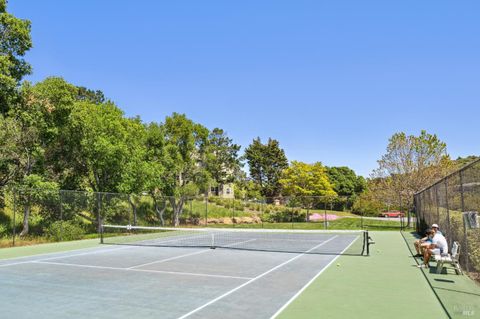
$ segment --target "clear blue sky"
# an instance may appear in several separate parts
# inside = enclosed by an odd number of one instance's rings
[[[74,84],[101,90],[130,116],[139,115],[146,121],[160,121],[173,112],[181,112],[210,128],[221,127],[239,144],[245,148],[256,136],[278,138],[289,159],[309,162],[320,161],[329,166],[347,165],[366,177],[376,166],[376,161],[384,153],[389,137],[398,130],[417,135],[422,128],[437,135],[447,143],[451,157],[479,154],[480,124],[480,1],[409,1],[332,0],[328,1],[257,1],[154,1],[84,0],[80,1],[46,0],[10,0],[9,11],[19,17],[31,19],[34,47],[27,56],[35,71],[28,79],[35,82],[52,75],[61,76]]]

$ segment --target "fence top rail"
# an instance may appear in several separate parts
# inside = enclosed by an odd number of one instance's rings
[[[468,169],[472,166],[480,162],[480,158],[479,158],[463,166],[459,169],[443,177],[432,184],[415,193],[414,196],[418,195],[426,191],[442,182],[443,182],[447,179]]]
[[[82,190],[54,189],[41,188],[29,187],[13,186],[11,187],[0,187],[0,191],[22,192],[37,191],[47,193],[75,193],[87,195],[101,195],[134,196],[151,196],[152,194],[148,192],[136,193],[105,192]],[[331,196],[326,195],[322,196],[281,196],[275,197],[253,198],[221,198],[225,200],[234,200],[253,201],[264,202],[268,200],[282,200],[284,201],[300,199],[333,200],[348,200],[354,197],[344,196]],[[189,200],[201,198],[220,198],[222,197],[200,194],[199,195],[189,196],[177,196],[159,195],[154,197],[161,199],[169,199],[174,198],[178,199],[183,197],[184,199]]]

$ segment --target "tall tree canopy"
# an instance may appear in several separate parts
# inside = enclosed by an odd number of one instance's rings
[[[361,193],[365,190],[366,186],[366,180],[361,176],[357,176],[353,170],[347,167],[327,167],[326,172],[335,192],[340,196],[350,197]]]
[[[248,163],[250,175],[253,181],[259,185],[262,195],[268,198],[279,196],[281,193],[281,185],[279,181],[282,175],[283,170],[288,167],[288,162],[284,150],[280,148],[278,141],[270,138],[266,144],[262,144],[260,138],[256,138],[248,147],[245,152],[245,157]]]
[[[372,177],[378,180],[377,186],[385,190],[377,193],[385,195],[384,202],[393,200],[392,198],[397,199],[402,202],[402,207],[411,207],[414,194],[434,182],[438,179],[444,177],[451,168],[452,163],[447,154],[446,149],[446,144],[435,135],[430,134],[425,131],[421,131],[420,135],[416,136],[403,133],[396,133],[390,139],[387,147],[387,151],[378,162],[379,166],[374,172]]]
[[[337,195],[332,186],[328,178],[325,167],[319,162],[312,164],[305,163],[296,161],[292,161],[289,167],[283,171],[282,177],[279,181],[283,188],[284,195],[303,197],[304,196],[333,196]]]
[[[5,114],[11,108],[13,104],[17,102],[18,93],[17,89],[23,77],[31,73],[31,66],[22,58],[32,46],[31,33],[31,25],[30,21],[17,18],[6,11],[6,0],[0,0],[0,113]]]
[[[238,154],[240,150],[240,146],[233,143],[233,140],[227,136],[223,130],[219,128],[215,128],[210,133],[208,137],[208,143],[206,155],[206,168],[210,174],[214,183],[217,185],[233,182],[241,168],[240,160]]]
[[[122,111],[112,103],[107,103],[99,105],[88,102],[77,102],[72,112],[71,119],[71,123],[69,135],[76,144],[72,151],[76,154],[75,172],[83,175],[83,187],[100,192],[117,192],[124,176],[124,171],[130,158],[130,145],[131,139],[129,135],[136,130],[142,130],[140,123],[135,124],[133,128],[129,127],[132,123],[125,118]]]
[[[205,168],[206,155],[207,149],[209,132],[205,127],[190,120],[183,114],[174,113],[172,116],[166,118],[164,125],[165,140],[166,144],[163,157],[164,179],[161,191],[164,196],[169,196],[174,213],[174,225],[178,225],[183,206],[188,197],[196,195],[200,191],[205,190],[211,180],[211,176]]]

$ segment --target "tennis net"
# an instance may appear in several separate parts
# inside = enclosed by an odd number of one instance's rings
[[[368,255],[371,242],[367,230],[289,230],[285,229],[211,228],[177,228],[122,225],[103,225],[101,233],[101,243],[108,244],[162,247],[195,247],[222,248],[259,251],[318,254],[325,254]]]

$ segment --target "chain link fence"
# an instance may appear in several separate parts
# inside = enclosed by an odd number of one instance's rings
[[[210,196],[176,197],[166,197],[148,193],[138,194],[130,194],[44,189],[25,189],[14,188],[0,190],[0,247],[6,247],[91,238],[98,236],[101,224],[122,225],[184,227],[232,227],[255,228],[312,229],[379,229],[400,230],[405,224],[405,218],[383,218],[376,214],[370,215],[360,212],[352,213],[352,207],[355,199],[346,197],[284,197],[253,199],[239,199]]]
[[[454,240],[460,244],[460,254],[459,256],[461,267],[477,280],[480,280],[480,229],[470,228],[464,216],[464,212],[480,212],[480,159],[472,163],[453,173],[429,187],[416,194],[414,199],[417,218],[417,232],[421,234],[434,223],[438,224],[447,239],[450,248]]]

